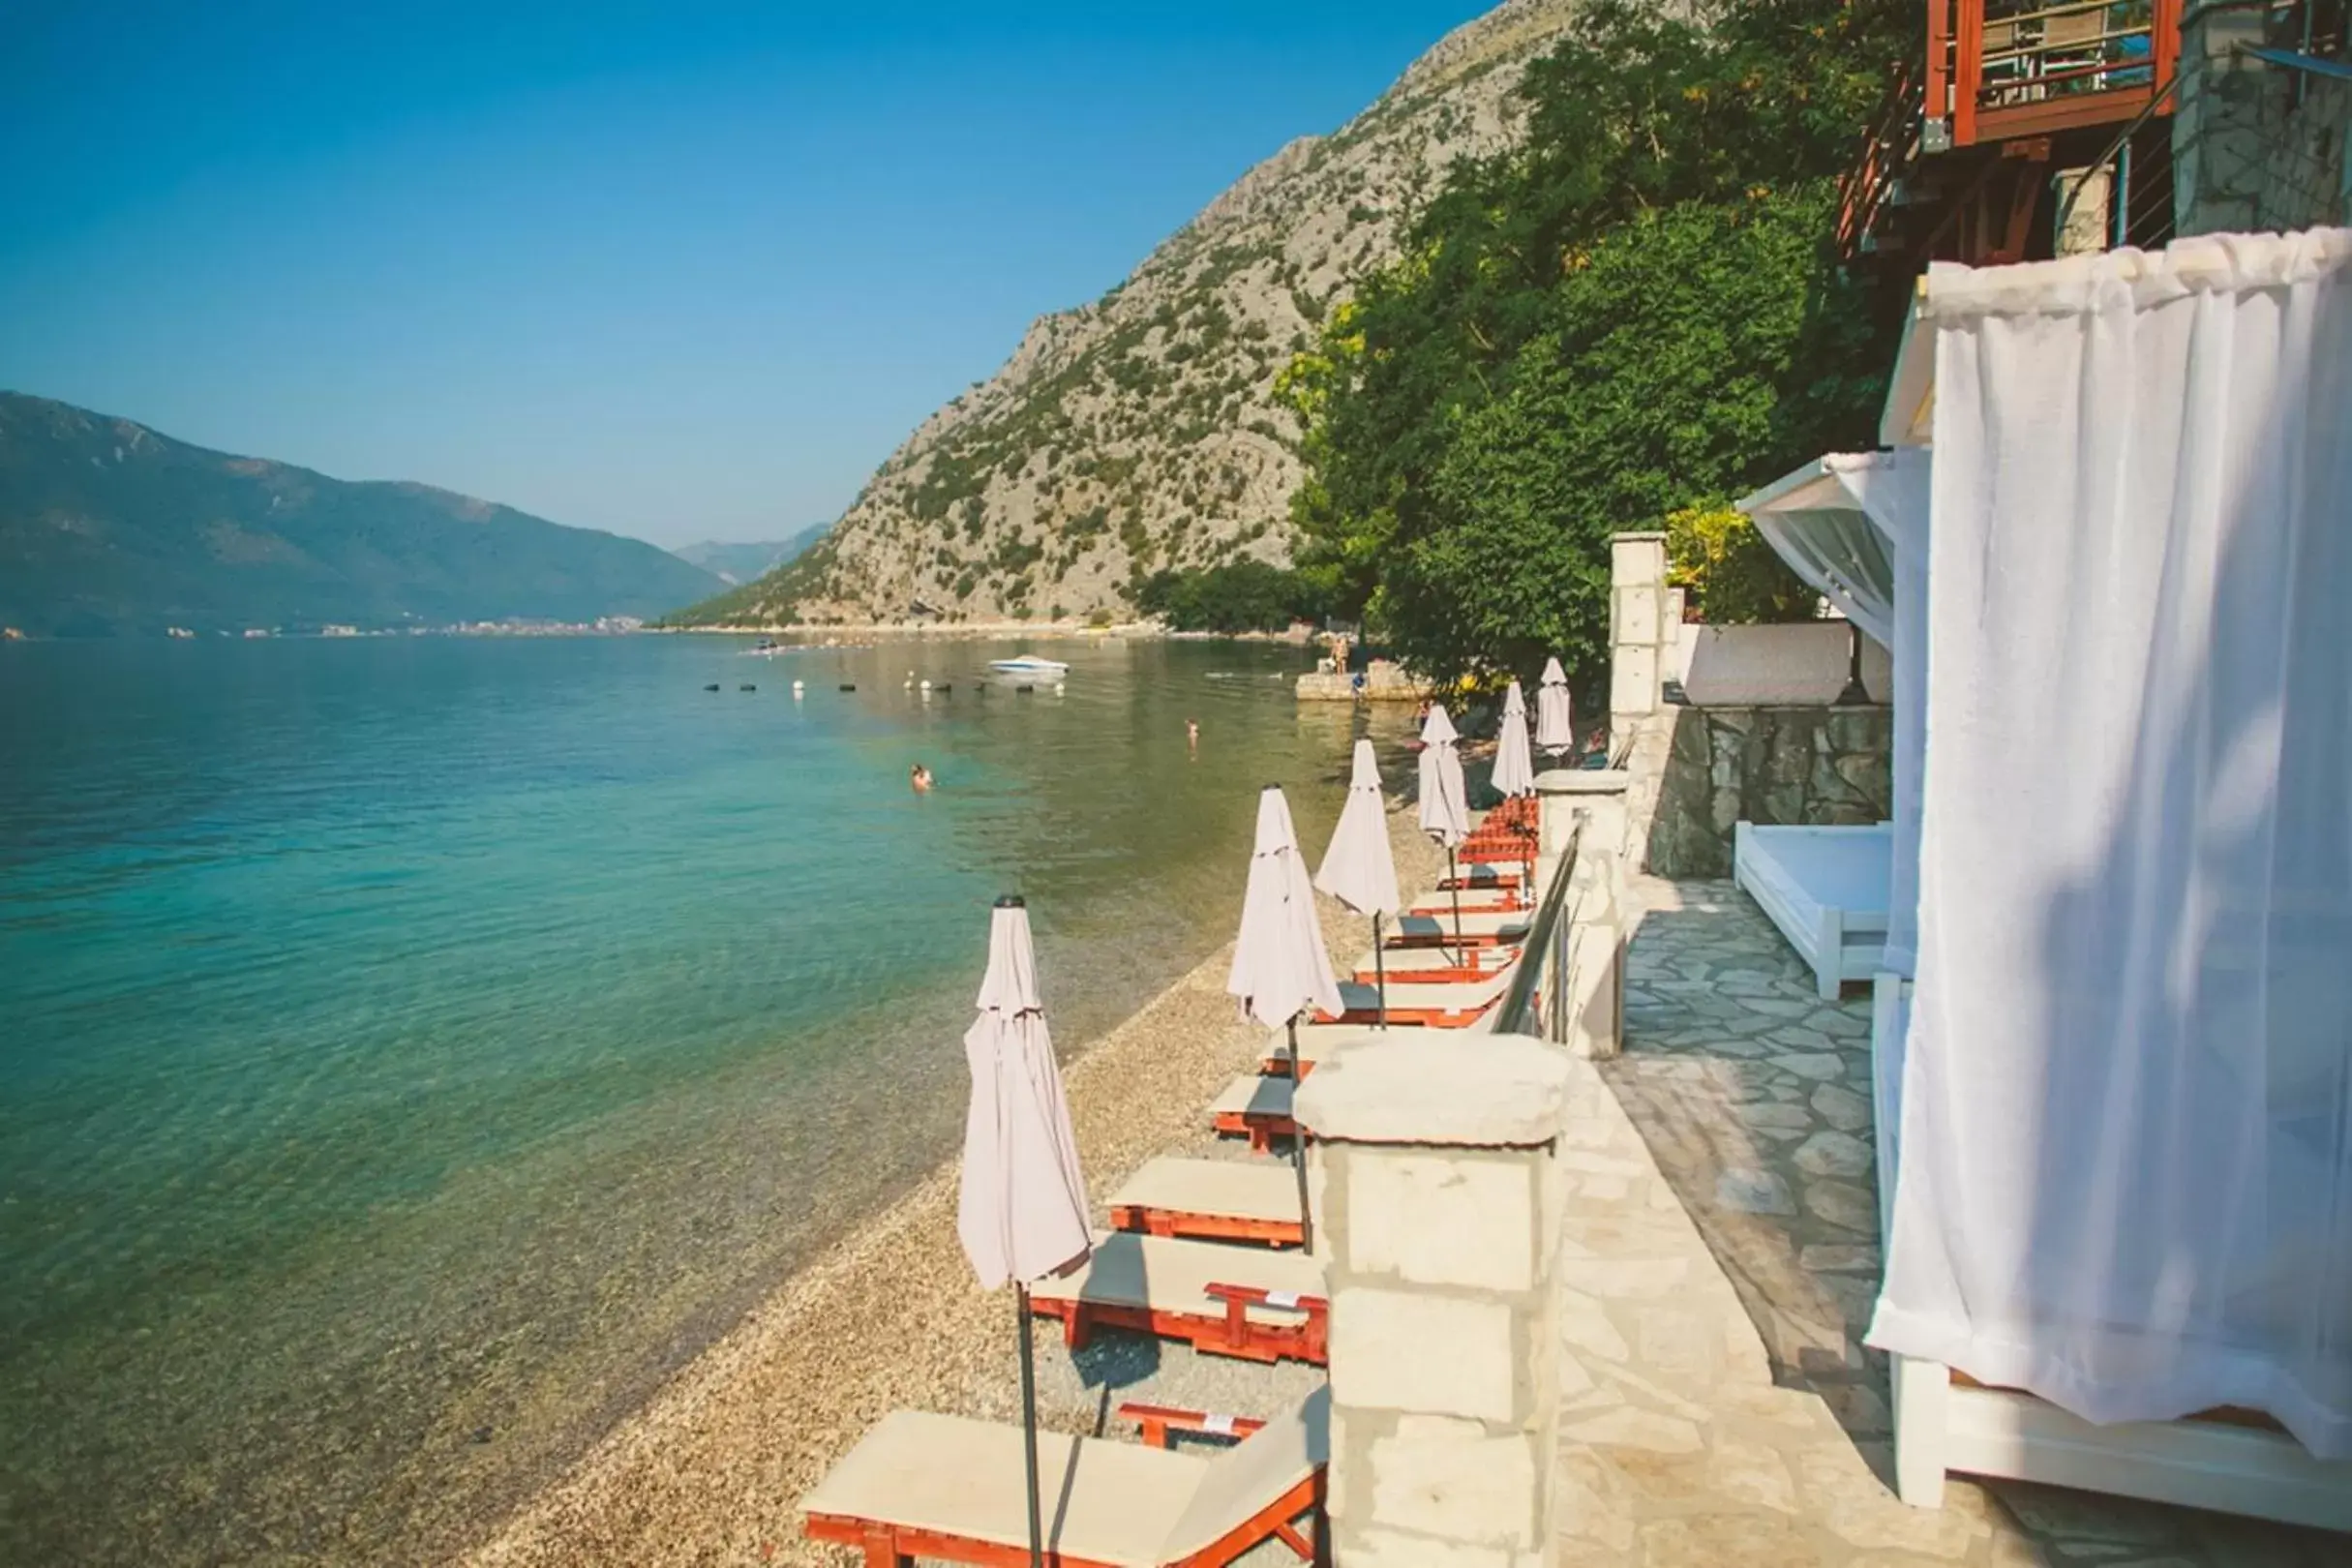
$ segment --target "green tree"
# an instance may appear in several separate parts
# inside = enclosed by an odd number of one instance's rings
[[[1883,89],[1883,67],[1912,46],[1910,7],[1892,0],[1704,0],[1687,19],[1621,0],[1594,0],[1559,49],[1531,67],[1523,85],[1530,135],[1521,149],[1470,166],[1413,222],[1402,259],[1366,281],[1278,384],[1304,426],[1305,480],[1293,498],[1302,570],[1428,675],[1527,678],[1552,650],[1589,672],[1606,632],[1607,535],[1659,525],[1677,508],[1720,503],[1830,443],[1866,438],[1891,340],[1885,307],[1842,281],[1826,249],[1835,215],[1831,179],[1851,155]]]
[[[1165,569],[1144,580],[1132,595],[1138,611],[1164,618],[1173,629],[1230,635],[1250,631],[1276,631],[1301,619],[1315,620],[1325,614],[1326,595],[1312,579],[1256,560],[1242,560],[1208,568]]]

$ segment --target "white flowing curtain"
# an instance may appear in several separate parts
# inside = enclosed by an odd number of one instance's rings
[[[2042,265],[1932,273],[1917,330],[1934,332],[1935,400],[1917,974],[1902,1095],[1902,1155],[1887,1269],[1870,1342],[2035,1393],[2091,1420],[2165,1419],[2225,1403],[2265,1408],[2320,1457],[2352,1457],[2352,230],[2272,237],[2212,237]]]
[[[1926,721],[1927,599],[1931,468],[1926,449],[1907,448],[1890,452],[1825,459],[1862,507],[1871,527],[1881,535],[1888,562],[1889,628],[1872,632],[1889,651],[1893,677],[1892,845],[1885,964],[1907,979],[1915,974],[1917,920],[1918,848]]]

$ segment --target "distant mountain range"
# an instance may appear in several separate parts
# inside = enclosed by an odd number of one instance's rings
[[[199,631],[352,624],[363,628],[508,619],[587,621],[609,616],[651,617],[724,588],[717,576],[640,540],[558,524],[491,502],[409,482],[343,482],[305,468],[192,446],[133,422],[37,397],[0,391],[0,623],[39,636],[160,635],[172,626]]]
[[[672,553],[732,586],[745,584],[799,558],[827,534],[832,525],[829,523],[810,527],[782,541],[753,542],[706,541],[678,548]]]

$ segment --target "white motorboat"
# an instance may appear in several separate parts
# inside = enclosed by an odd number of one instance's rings
[[[1058,678],[1065,677],[1069,669],[1068,664],[1030,654],[1024,654],[1011,658],[991,661],[989,667],[996,672],[1010,675]]]

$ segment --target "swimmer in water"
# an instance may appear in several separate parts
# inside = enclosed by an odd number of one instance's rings
[[[932,789],[934,781],[932,773],[923,765],[917,763],[912,766],[910,771],[910,784],[916,793],[927,793]]]

